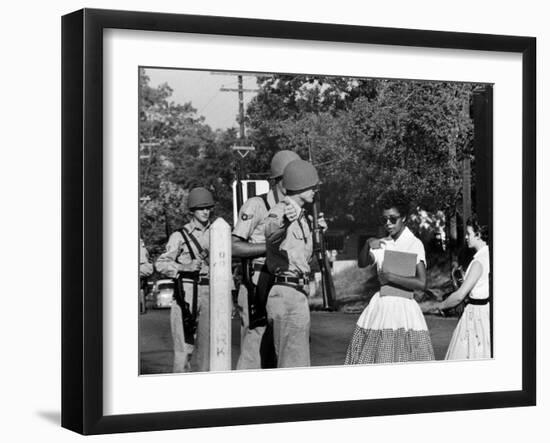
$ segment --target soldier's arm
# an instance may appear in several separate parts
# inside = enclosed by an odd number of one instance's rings
[[[250,243],[234,235],[232,237],[232,255],[236,257],[245,258],[250,258],[257,257],[265,255],[266,249],[265,243]]]
[[[205,257],[196,256],[197,253],[193,254],[189,251],[187,243],[183,241],[183,236],[182,239],[181,251],[177,261],[181,271],[188,272],[195,272],[200,271],[203,266],[204,266],[204,262],[208,263],[208,256],[209,252],[205,251],[206,255]]]
[[[265,229],[266,243],[277,243],[281,242],[284,238],[287,230],[290,223],[283,213],[279,211],[271,211],[268,215],[265,221]]]
[[[165,252],[160,256],[158,258],[155,264],[157,271],[170,278],[175,278],[178,272],[182,270],[181,265],[176,261],[181,251],[183,239],[180,233],[176,232],[169,237]]]
[[[140,240],[140,277],[146,277],[150,276],[153,272],[153,266],[149,259],[149,256],[147,250],[144,245],[142,240]]]
[[[148,277],[152,275],[153,271],[153,266],[150,262],[146,262],[144,263],[140,263],[140,277]]]
[[[259,218],[266,212],[261,211],[259,205],[265,205],[259,198],[253,197],[244,203],[239,212],[237,221],[232,233],[232,255],[235,257],[246,258],[264,256],[266,250],[265,243],[257,243],[253,244],[248,242],[256,227],[263,221]]]

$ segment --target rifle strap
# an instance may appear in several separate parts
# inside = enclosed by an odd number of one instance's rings
[[[310,223],[309,225],[308,217],[306,216],[304,211],[302,211],[302,215],[301,213],[297,220],[299,225],[302,232],[302,235],[304,239],[304,242],[307,243],[307,239],[302,223],[300,219],[303,218],[305,219],[311,232],[312,230]]]
[[[188,236],[186,234],[186,229],[184,233],[184,229],[186,228],[182,228],[179,232],[180,232],[182,236],[190,254],[192,260],[196,260],[196,256],[193,250],[190,245]]]
[[[273,191],[273,193],[275,204],[279,203],[279,195],[277,190],[276,187]],[[267,195],[266,193],[266,197],[267,199]]]
[[[184,226],[180,232],[182,233],[182,234],[190,251],[191,256],[193,260],[195,259],[195,255],[190,247],[188,238],[192,240],[191,241],[195,246],[198,252],[201,257],[204,253],[204,249],[200,244],[194,235],[188,231]]]
[[[271,207],[268,201],[268,193],[267,193],[257,196],[260,197],[263,201],[267,211],[268,211],[272,208]],[[275,202],[278,203],[278,199],[276,191],[274,193]]]

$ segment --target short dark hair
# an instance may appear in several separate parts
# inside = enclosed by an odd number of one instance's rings
[[[480,237],[483,241],[488,242],[489,240],[489,236],[488,227],[485,225],[481,225],[479,222],[477,215],[473,214],[472,216],[468,218],[466,222],[466,226],[470,226],[475,234],[480,236]]]
[[[407,217],[409,213],[410,202],[402,192],[395,190],[388,190],[378,198],[378,207],[380,212],[388,209],[395,208],[399,213],[401,217]]]

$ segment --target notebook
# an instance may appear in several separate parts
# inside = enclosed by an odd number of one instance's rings
[[[417,254],[390,250],[385,250],[382,268],[383,272],[389,272],[406,277],[414,277],[416,274],[416,266]],[[414,291],[405,290],[391,285],[383,285],[380,289],[380,296],[397,296],[412,299],[414,294]]]

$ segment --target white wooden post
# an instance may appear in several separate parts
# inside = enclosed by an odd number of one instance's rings
[[[231,281],[232,277],[231,268],[231,236],[230,227],[226,221],[218,217],[213,223],[210,230],[210,252],[209,256],[210,264],[210,371],[231,371],[231,325],[232,303],[231,292],[232,286]]]

